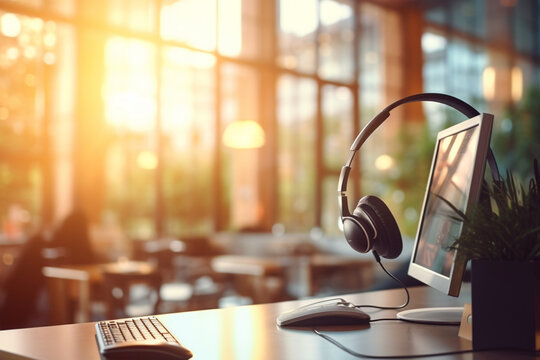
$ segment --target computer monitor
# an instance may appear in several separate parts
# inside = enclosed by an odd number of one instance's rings
[[[478,201],[483,181],[494,115],[482,114],[443,130],[438,133],[436,144],[417,233],[408,271],[410,276],[446,294],[453,296],[459,296],[462,278],[467,262],[458,256],[457,251],[449,248],[460,235],[464,224],[445,200],[464,213],[471,209]],[[398,317],[404,320],[431,323],[460,323],[462,308],[435,308],[410,310],[399,313]]]

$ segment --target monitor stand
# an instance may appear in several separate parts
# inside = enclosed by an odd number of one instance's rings
[[[439,325],[460,325],[463,313],[463,307],[439,307],[437,308],[421,308],[402,311],[397,314],[397,318],[404,321],[419,323]]]

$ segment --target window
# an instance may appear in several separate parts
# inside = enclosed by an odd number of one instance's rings
[[[162,182],[164,198],[165,234],[185,234],[187,229],[191,229],[196,234],[206,234],[211,232],[213,224],[211,220],[213,201],[212,185],[215,138],[215,83],[214,74],[216,61],[214,55],[175,47],[166,47],[163,53],[164,66],[162,70],[161,111],[161,133],[160,149],[163,166]]]
[[[484,109],[502,114],[507,105],[518,106],[530,88],[539,83],[538,6],[535,2],[493,2],[478,0],[437,3],[423,9],[405,2],[392,8],[369,1],[339,0],[84,0],[4,1],[0,6],[0,214],[5,234],[16,236],[34,225],[53,226],[75,206],[83,207],[93,224],[114,223],[132,238],[203,235],[226,230],[269,231],[274,223],[282,223],[287,231],[305,232],[317,227],[330,234],[338,234],[337,179],[353,139],[364,124],[389,103],[408,94],[406,67],[411,56],[403,43],[410,34],[402,32],[405,16],[401,10],[421,12],[422,54],[415,55],[424,62],[418,76],[424,91],[449,93]],[[392,114],[393,120],[373,135],[357,157],[349,186],[351,199],[360,194],[375,194],[383,197],[410,235],[415,227],[424,184],[415,177],[416,165],[403,168],[392,164],[411,164],[411,156],[423,163],[432,159],[428,141],[410,141],[417,138],[429,139],[428,132],[438,130],[456,115],[432,104],[423,105],[429,130],[419,120],[415,125],[399,110]],[[265,130],[265,146],[255,149],[232,149],[223,144],[222,135],[229,124],[244,120],[255,121]],[[517,126],[497,116],[496,131],[510,131]],[[416,185],[421,191],[419,202],[411,193]]]
[[[0,218],[2,222],[2,232],[5,237],[18,237],[42,223],[50,223],[55,211],[61,211],[65,206],[71,185],[70,181],[52,181],[56,174],[69,173],[71,162],[66,152],[71,146],[70,123],[68,119],[73,115],[73,72],[74,58],[65,50],[73,45],[74,34],[70,28],[50,20],[0,10],[0,180]],[[53,142],[45,136],[49,132],[56,132],[59,136],[58,141]],[[55,210],[52,206],[53,200],[59,205]]]
[[[313,80],[284,75],[279,79],[277,88],[278,96],[278,146],[279,150],[278,161],[279,205],[279,220],[288,231],[298,231],[309,228],[315,224],[315,212],[314,193],[317,174],[316,165],[316,108],[317,86]]]
[[[155,191],[151,191],[156,180],[156,170],[158,163],[155,134],[157,110],[156,95],[157,91],[156,76],[156,49],[153,44],[135,39],[112,37],[106,40],[104,53],[105,69],[103,88],[103,97],[106,122],[111,135],[107,145],[105,180],[106,194],[106,211],[112,216],[119,217],[113,220],[119,223],[128,234],[143,237],[154,236]]]
[[[355,29],[354,12],[353,1],[344,1],[322,0],[319,4],[320,27],[318,33],[319,66],[318,71],[320,76],[325,79],[334,80],[338,80],[350,82],[354,75],[354,64],[356,59],[354,51]]]

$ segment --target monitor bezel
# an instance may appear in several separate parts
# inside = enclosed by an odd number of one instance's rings
[[[449,276],[447,277],[414,262],[419,244],[429,193],[432,183],[440,143],[442,139],[451,136],[468,129],[477,126],[479,127],[478,145],[473,165],[473,171],[465,213],[468,211],[478,202],[483,182],[493,123],[493,115],[484,113],[443,130],[438,133],[435,148],[418,226],[417,232],[409,265],[408,275],[446,294],[453,296],[458,296],[460,291],[463,276],[467,264],[467,260],[462,258],[458,255],[459,249],[454,254],[453,265]]]

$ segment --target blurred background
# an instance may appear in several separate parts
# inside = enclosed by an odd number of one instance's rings
[[[148,302],[152,313],[255,303],[376,288],[381,282],[370,257],[353,253],[344,240],[338,225],[337,181],[350,146],[360,129],[385,106],[404,96],[422,92],[439,92],[455,96],[496,117],[491,145],[502,171],[509,170],[525,182],[532,172],[532,158],[540,153],[540,2],[532,0],[460,0],[456,1],[392,0],[4,0],[0,2],[0,299],[0,327],[14,327],[89,320],[134,313],[125,309]],[[394,213],[404,237],[405,249],[410,248],[416,231],[437,131],[464,119],[458,112],[436,103],[414,103],[394,110],[390,119],[366,143],[356,160],[349,186],[349,199],[372,193],[384,199]],[[23,297],[34,315],[6,320],[5,314],[17,314]],[[393,262],[397,271],[408,262],[407,254]]]

